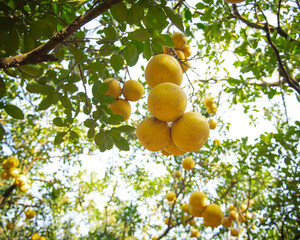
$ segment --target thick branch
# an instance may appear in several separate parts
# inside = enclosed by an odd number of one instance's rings
[[[53,56],[48,53],[53,49],[60,43],[61,43],[87,23],[100,15],[109,9],[114,5],[122,1],[123,0],[108,0],[103,2],[98,6],[88,10],[86,13],[80,16],[76,19],[69,25],[51,37],[49,41],[33,50],[27,53],[18,56],[3,58],[0,59],[0,68],[4,68],[17,67],[23,65],[31,64],[35,64],[43,62],[54,61],[58,60]]]
[[[0,198],[0,208],[2,208],[2,205],[6,198],[11,195],[11,194],[15,188],[17,186],[14,184],[8,188]]]
[[[233,13],[230,14],[230,17],[235,18],[241,21],[247,25],[248,26],[257,29],[264,30],[266,25],[258,23],[254,23],[252,22],[240,15],[235,4],[233,4]],[[270,25],[269,26],[270,32],[272,32],[277,31],[279,35],[292,42],[295,40],[300,47],[300,43],[296,40],[292,38],[278,25],[278,27],[277,27]]]

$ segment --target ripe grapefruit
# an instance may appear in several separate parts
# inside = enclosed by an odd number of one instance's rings
[[[114,114],[118,114],[124,117],[124,121],[128,120],[131,114],[131,106],[129,102],[127,100],[123,99],[117,99],[116,101],[111,104],[108,105],[108,106],[112,111]]]
[[[177,85],[173,83],[167,82],[156,85],[152,90],[151,90],[147,100],[148,104],[148,108],[151,114],[158,119],[165,122],[172,121],[176,120],[183,115],[187,105],[187,98],[183,90]]]
[[[123,95],[127,100],[132,101],[138,101],[142,97],[144,93],[144,89],[143,85],[139,82],[135,80],[128,80],[124,82],[123,89]]]
[[[145,77],[146,81],[150,88],[154,88],[157,84],[165,82],[171,82],[176,84],[180,86],[182,82],[183,76],[180,64],[178,62],[175,58],[167,54],[158,54],[151,58],[146,67],[145,72]]]
[[[141,144],[147,149],[151,151],[159,151],[165,148],[168,144],[171,138],[169,125],[165,122],[159,120],[154,117],[148,117],[141,121],[138,125],[136,129],[136,135]]]
[[[188,152],[194,152],[200,150],[201,148],[206,142],[209,136],[209,125],[206,118],[197,112],[185,112],[183,116],[176,120],[172,126],[171,131],[172,138],[176,146],[182,150]]]

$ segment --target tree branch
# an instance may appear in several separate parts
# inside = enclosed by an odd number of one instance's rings
[[[238,10],[235,4],[233,4],[233,13],[230,14],[230,17],[240,20],[248,26],[253,28],[263,30],[265,29],[265,25],[263,24],[258,23],[254,23],[245,18],[239,14]],[[278,25],[278,27],[277,27],[270,25],[269,26],[270,32],[272,32],[277,31],[279,35],[280,35],[291,42],[296,41],[298,46],[300,46],[300,42],[292,38]]]
[[[3,203],[8,196],[10,196],[13,191],[16,187],[16,185],[14,184],[8,188],[0,198],[0,208],[2,208]]]
[[[77,31],[84,25],[90,21],[97,17],[109,9],[114,5],[122,1],[123,0],[107,0],[102,2],[99,6],[89,9],[87,12],[80,16],[76,19],[70,24],[59,32],[55,34],[51,37],[49,41],[29,52],[18,56],[2,58],[0,60],[0,68],[8,68],[22,66],[20,65],[34,64],[51,61],[57,61],[58,59],[53,55],[48,53],[53,49],[59,44],[63,42],[70,36]]]

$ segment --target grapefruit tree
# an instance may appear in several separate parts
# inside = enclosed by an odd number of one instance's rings
[[[273,2],[258,0],[207,0],[189,1],[117,0],[95,1],[84,0],[64,1],[37,0],[33,1],[1,0],[0,5],[0,130],[1,151],[0,210],[1,214],[0,239],[201,239],[225,239],[238,236],[248,239],[299,239],[299,173],[299,75],[299,1],[277,0]],[[162,94],[159,84],[176,85],[176,90]],[[172,118],[160,118],[174,112]],[[201,193],[195,202],[195,193]]]

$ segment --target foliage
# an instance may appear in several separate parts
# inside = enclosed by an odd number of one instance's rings
[[[300,124],[297,113],[300,99],[299,14],[299,1],[283,0],[274,1],[250,0],[237,4],[229,4],[222,0],[184,1],[122,0],[93,1],[83,0],[61,1],[35,0],[31,1],[9,0],[0,0],[0,117],[1,163],[9,156],[16,156],[20,161],[19,169],[31,179],[31,189],[25,193],[20,192],[12,180],[1,180],[0,200],[1,220],[0,239],[30,239],[35,231],[49,239],[151,239],[154,235],[166,239],[189,239],[192,226],[181,224],[185,218],[180,206],[186,202],[193,191],[200,190],[206,193],[211,202],[219,204],[224,214],[228,214],[228,206],[232,204],[239,210],[244,202],[255,216],[245,222],[241,220],[234,224],[240,231],[240,236],[250,239],[299,239],[299,150]],[[171,34],[176,31],[184,32],[193,51],[190,70],[185,73],[184,88],[188,96],[190,110],[196,110],[208,118],[217,120],[219,126],[211,132],[211,137],[200,151],[177,157],[145,150],[136,139],[135,128],[142,119],[150,115],[145,102],[149,91],[143,76],[146,63],[154,55],[163,52],[163,46],[174,47]],[[131,103],[133,110],[130,119],[124,123],[119,115],[113,114],[108,105],[116,100],[105,94],[109,86],[102,81],[113,76],[122,83],[131,78],[138,78],[146,90],[142,101]],[[221,226],[214,229],[204,227],[202,219],[198,218],[196,226],[200,234],[199,239],[227,239],[231,230]],[[251,134],[240,127],[238,138],[233,135],[233,130],[239,127],[227,116],[235,113],[237,108],[241,116],[237,123],[249,122]],[[213,116],[207,112],[203,104],[205,96],[210,94],[214,97],[218,105],[217,115]],[[191,171],[182,170],[181,161],[188,155],[196,161],[196,167]],[[174,203],[168,203],[164,198],[168,191],[175,191],[178,197]],[[25,220],[24,212],[31,207],[38,213],[32,220]],[[173,218],[175,225],[163,223],[166,218]],[[12,231],[5,228],[8,222],[15,223]],[[174,171],[181,171],[182,178],[174,177]],[[221,145],[213,144],[215,138],[221,139]],[[258,221],[264,215],[265,221]],[[265,128],[259,128],[263,123]]]

